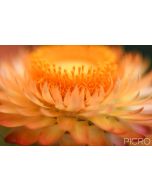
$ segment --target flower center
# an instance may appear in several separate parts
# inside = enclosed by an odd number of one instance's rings
[[[68,90],[73,90],[77,86],[80,90],[83,89],[89,90],[90,94],[92,94],[98,89],[103,88],[106,92],[114,82],[116,78],[118,65],[117,66],[118,58],[116,53],[110,47],[102,46],[41,46],[31,53],[29,55],[27,58],[29,72],[33,80],[40,84],[47,82],[49,86],[57,86],[60,90],[63,97]]]

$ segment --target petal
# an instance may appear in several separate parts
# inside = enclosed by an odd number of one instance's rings
[[[25,125],[27,122],[27,117],[19,116],[21,115],[9,114],[1,114],[0,112],[0,125],[2,125],[6,127],[19,127]]]
[[[77,122],[77,123],[73,129],[72,127],[72,131],[71,129],[70,133],[72,137],[78,145],[87,145],[88,143],[88,127],[89,127],[87,123],[88,122]]]
[[[44,84],[41,89],[43,99],[48,103],[50,104],[54,104],[54,101],[50,93],[49,88],[47,84],[48,83],[44,83]]]
[[[25,116],[33,117],[37,117],[41,115],[41,113],[38,108],[34,108],[34,109],[30,107],[28,108],[26,108],[16,107],[16,110],[18,114]]]
[[[130,124],[131,128],[138,133],[144,135],[148,135],[151,131],[152,130],[148,127],[143,125],[135,124]]]
[[[72,138],[69,134],[64,134],[60,141],[59,140],[59,145],[64,146],[76,146],[77,144]]]
[[[92,122],[96,125],[102,129],[106,131],[117,135],[124,138],[125,137],[133,137],[131,138],[135,137],[133,138],[143,137],[143,135],[139,134],[131,129],[126,123],[119,120],[113,117],[101,116],[96,117],[90,118],[91,123]]]
[[[14,108],[17,108],[13,105],[9,103],[4,103],[4,101],[2,105],[0,105],[0,112],[3,113],[9,114],[10,112],[10,114],[13,113],[11,114],[15,113],[13,114],[17,113],[16,109]]]
[[[56,119],[47,117],[32,117],[34,118],[29,118],[29,120],[26,125],[27,128],[32,129],[37,129],[46,127],[51,126],[52,126],[56,123]]]
[[[73,118],[64,117],[60,117],[59,119],[58,117],[57,123],[58,121],[58,125],[62,130],[70,132],[75,126],[77,124],[75,119]]]
[[[62,114],[60,112],[56,110],[52,110],[50,107],[50,109],[42,108],[40,110],[42,114],[48,117],[58,117]]]
[[[35,96],[37,95],[35,95],[29,91],[27,91],[26,93],[25,91],[25,96],[31,101],[35,104],[41,107],[48,108],[50,107],[44,103],[46,102],[43,102],[43,100],[41,100],[37,97]]]
[[[107,145],[107,142],[105,134],[103,131],[103,130],[100,129],[95,126],[92,125],[88,127],[88,140],[89,138],[88,143],[89,145],[94,146]]]
[[[103,99],[105,95],[103,88],[100,88],[100,90],[96,90],[92,96],[88,90],[86,92],[86,105],[89,106],[95,106],[96,104],[100,104]]]
[[[63,136],[64,132],[56,125],[53,126],[45,128],[41,131],[41,133],[39,137],[39,140],[38,141],[40,145],[52,145],[58,142],[61,137]]]
[[[31,106],[27,107],[28,106],[24,107],[24,104],[22,107],[17,105],[15,105],[9,102],[2,102],[2,104],[0,106],[0,111],[1,113],[12,114],[19,114],[25,116],[39,116],[41,114],[38,108],[39,107],[29,107]]]
[[[64,104],[68,107],[65,109],[68,111],[75,111],[75,112],[79,111],[84,108],[84,91],[83,89],[80,93],[80,89],[79,91],[78,87],[75,87],[71,94],[70,95],[69,90],[67,93],[64,100]]]
[[[14,144],[23,145],[31,145],[35,143],[36,143],[37,140],[39,135],[39,131],[37,130],[31,130],[24,128],[19,128],[17,129],[16,129],[5,137],[6,142]]]
[[[62,109],[60,110],[64,109],[64,107],[62,97],[60,91],[58,87],[51,87],[50,91],[51,93],[51,95],[55,103],[55,107],[58,109]]]
[[[30,129],[36,129],[45,127],[49,126],[54,125],[54,123],[57,121],[53,118],[45,117],[26,117],[18,115],[10,114],[0,114],[0,124],[6,127],[16,127],[25,126]]]

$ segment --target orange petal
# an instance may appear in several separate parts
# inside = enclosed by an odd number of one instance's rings
[[[38,141],[40,145],[52,145],[58,142],[61,137],[63,136],[64,132],[56,125],[53,126],[45,128],[41,131],[41,133],[39,137],[39,140]]]
[[[18,115],[12,114],[4,114],[0,113],[0,125],[2,125],[6,127],[19,127],[25,125],[27,122],[27,117],[23,117]]]
[[[76,124],[76,120],[72,118],[65,117],[61,117],[59,118],[58,119],[58,124],[59,126],[62,130],[70,132],[75,126]]]
[[[44,117],[32,117],[30,118],[29,116],[29,120],[27,124],[26,125],[27,128],[32,129],[39,129],[44,127],[53,126],[55,124],[56,120],[54,118]]]
[[[54,118],[44,117],[27,117],[19,115],[11,114],[1,114],[0,112],[0,125],[2,125],[6,127],[18,127],[25,126],[30,129],[36,129],[49,126],[54,125],[55,121],[56,122]]]
[[[34,144],[37,140],[39,135],[39,131],[37,130],[31,130],[24,128],[20,128],[16,129],[5,137],[6,142],[14,144],[23,145],[30,145]]]

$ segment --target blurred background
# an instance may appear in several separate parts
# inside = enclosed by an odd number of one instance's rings
[[[10,45],[12,46],[6,45],[0,45],[0,55],[5,56],[9,55],[9,56],[14,54],[14,53],[16,54],[19,50],[20,48],[27,47],[30,49],[32,49],[36,46],[32,45],[26,46],[22,45],[24,46],[18,45]],[[145,55],[147,56],[151,56],[152,58],[152,45],[126,45],[122,46],[127,51],[133,51],[140,52]]]
[[[133,51],[142,53],[143,55],[147,57],[147,56],[151,58],[152,60],[152,45],[124,45],[126,46],[122,46],[124,47],[126,51]]]
[[[2,57],[7,59],[12,56],[18,53],[19,50],[20,52],[20,49],[24,48],[24,47],[29,49],[30,50],[34,48],[36,46],[32,45],[26,46],[22,45],[24,46],[18,45],[12,45],[10,46],[6,45],[2,46],[4,45],[0,45],[0,58]],[[144,56],[149,57],[152,59],[152,45],[124,45],[126,46],[122,46],[126,51],[130,51],[139,52],[144,55]]]
[[[122,47],[124,48],[124,49],[129,52],[129,51],[134,52],[139,52],[141,54],[145,57],[149,59],[151,64],[151,68],[148,69],[152,69],[152,45],[126,45]]]

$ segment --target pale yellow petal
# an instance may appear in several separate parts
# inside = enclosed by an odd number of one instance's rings
[[[50,91],[47,83],[46,83],[42,86],[41,90],[43,99],[48,103],[53,105],[54,103],[54,101],[50,93]]]
[[[90,118],[90,122],[91,120],[95,125],[104,130],[108,132],[113,133],[119,136],[124,138],[125,137],[140,137],[144,136],[135,132],[130,128],[129,127],[126,123],[118,120],[118,119],[105,116],[100,116],[96,117]]]
[[[51,95],[55,103],[55,106],[56,108],[61,110],[64,109],[63,100],[59,89],[57,88],[59,87],[51,87],[50,91],[51,93]]]
[[[77,122],[77,123],[74,128],[70,131],[70,133],[72,137],[76,142],[78,145],[87,145],[88,143],[88,126],[87,122]]]

